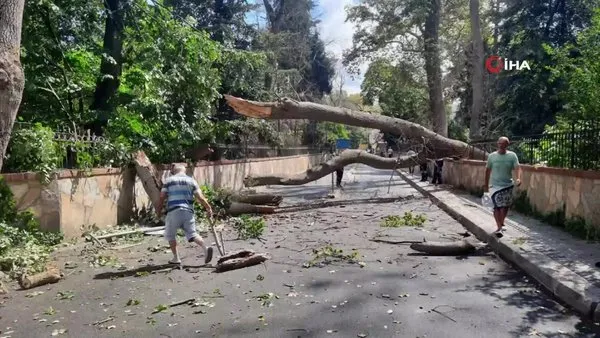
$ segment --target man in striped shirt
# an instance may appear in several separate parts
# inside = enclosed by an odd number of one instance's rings
[[[201,236],[197,234],[196,229],[194,211],[194,197],[204,207],[208,214],[209,219],[213,217],[212,208],[202,193],[196,181],[185,173],[186,167],[180,164],[175,164],[171,172],[173,174],[165,180],[161,190],[158,213],[159,217],[162,215],[163,208],[166,199],[167,209],[167,213],[165,223],[165,237],[168,241],[174,258],[168,262],[172,264],[181,264],[177,249],[176,233],[179,228],[183,228],[187,241],[196,243],[203,249],[205,257],[205,264],[207,264],[212,260],[213,248],[206,246]]]

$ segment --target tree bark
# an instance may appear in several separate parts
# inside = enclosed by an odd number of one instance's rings
[[[159,210],[160,191],[162,184],[156,169],[149,159],[143,151],[137,151],[133,156],[133,161],[135,165],[137,174],[139,176],[143,186],[155,210]]]
[[[367,128],[376,129],[399,136],[423,142],[421,150],[417,156],[418,164],[425,163],[427,158],[441,158],[448,157],[471,158],[475,156],[479,158],[484,158],[488,155],[484,150],[473,148],[466,143],[448,138],[415,123],[400,119],[391,117],[350,110],[345,108],[333,107],[310,102],[299,102],[288,98],[284,98],[276,102],[257,102],[242,99],[228,95],[224,95],[228,103],[238,113],[249,117],[278,120],[283,119],[304,119],[318,121],[326,121]]]
[[[243,250],[228,254],[220,258],[217,263],[215,272],[219,273],[233,270],[251,266],[259,264],[271,258],[268,254],[260,253],[258,254],[250,250]]]
[[[230,200],[236,202],[250,204],[255,205],[278,206],[282,201],[283,197],[281,195],[265,194],[267,193],[259,194],[254,194],[242,192],[237,192],[239,193],[234,193],[230,196]]]
[[[121,0],[105,0],[104,4],[107,15],[105,25],[105,29],[103,41],[103,49],[105,54],[101,61],[100,76],[98,79],[92,104],[90,109],[100,111],[96,121],[89,126],[96,135],[102,135],[103,131],[102,129],[106,124],[108,120],[108,114],[112,109],[110,101],[118,90],[122,68],[123,31],[124,31],[123,12],[121,4]]]
[[[9,143],[12,130],[22,98],[25,79],[23,70],[20,60],[20,51],[22,24],[24,5],[24,0],[3,0],[0,4],[0,170],[2,169],[4,157]]]
[[[468,254],[474,252],[477,248],[472,244],[465,240],[454,242],[429,242],[417,243],[411,244],[410,248],[417,251],[433,255],[463,255]]]
[[[50,268],[45,271],[31,276],[23,275],[19,280],[20,286],[24,289],[30,289],[39,286],[47,284],[54,283],[58,282],[62,277],[62,276],[58,268]]]
[[[320,164],[304,172],[293,175],[277,176],[279,175],[249,176],[244,179],[244,185],[248,187],[271,185],[300,185],[317,180],[333,172],[337,169],[353,163],[362,163],[378,169],[390,169],[403,168],[416,165],[420,162],[419,154],[410,156],[403,156],[397,159],[382,157],[359,150],[345,150],[339,156],[335,157],[329,161]]]
[[[429,6],[429,10],[425,24],[425,28],[423,33],[425,57],[425,65],[429,94],[429,99],[431,112],[431,119],[434,131],[443,136],[448,136],[448,126],[447,117],[444,104],[442,84],[442,78],[439,43],[439,31],[441,11],[441,0],[431,0]]]
[[[480,5],[479,0],[470,0],[470,15],[473,49],[471,66],[472,68],[472,79],[471,83],[472,87],[472,102],[470,122],[470,138],[473,140],[481,138],[481,122],[480,118],[483,107],[483,92],[484,86],[483,69],[484,49],[480,20],[479,9]]]

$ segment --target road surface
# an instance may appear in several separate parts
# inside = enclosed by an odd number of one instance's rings
[[[391,171],[374,170],[364,166],[356,166],[346,171],[344,192],[338,192],[336,200],[345,199],[348,205],[268,216],[264,242],[235,240],[235,234],[227,233],[227,249],[250,248],[260,252],[269,252],[274,258],[265,265],[215,275],[206,269],[177,270],[147,274],[134,272],[139,267],[164,264],[170,258],[160,237],[146,237],[141,244],[127,249],[99,251],[91,244],[66,247],[57,256],[58,264],[78,267],[64,271],[69,275],[59,283],[27,291],[13,291],[0,307],[0,337],[48,337],[54,332],[57,336],[72,337],[441,337],[594,337],[600,334],[599,326],[587,323],[548,296],[522,274],[491,253],[467,257],[432,257],[415,254],[407,245],[393,245],[368,241],[375,237],[398,241],[437,240],[456,240],[464,229],[454,220],[434,206],[396,176],[392,181],[391,196],[408,196],[406,201],[393,203],[353,204],[353,200],[386,197]],[[326,196],[330,191],[330,177],[303,187],[282,187],[262,189],[284,192],[287,203],[306,203]],[[423,227],[381,228],[382,217],[393,215],[403,216],[406,212],[427,217]],[[323,253],[326,246],[342,250],[345,256],[355,250],[358,263],[346,260],[320,264],[313,251]],[[184,264],[197,265],[201,259],[195,247],[186,244],[183,253]],[[113,258],[122,268],[114,266],[91,267],[88,262],[99,255]],[[195,306],[181,305],[151,314],[159,305],[175,303],[196,297]],[[312,261],[316,266],[302,267]]]

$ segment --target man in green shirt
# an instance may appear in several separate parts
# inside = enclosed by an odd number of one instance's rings
[[[492,201],[494,206],[494,217],[496,221],[497,229],[495,233],[498,237],[502,237],[501,233],[507,213],[513,202],[513,192],[515,185],[520,187],[521,181],[521,171],[518,158],[514,152],[507,150],[510,140],[506,137],[500,137],[497,143],[498,150],[488,156],[485,179],[484,192],[490,192]],[[516,181],[513,181],[512,171],[516,170]]]

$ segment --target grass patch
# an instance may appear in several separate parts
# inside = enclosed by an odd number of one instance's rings
[[[263,234],[266,228],[265,219],[262,217],[252,217],[248,215],[242,215],[239,217],[232,217],[230,221],[234,230],[236,230],[239,239],[259,239]]]
[[[349,254],[345,254],[343,250],[335,248],[330,245],[328,245],[320,249],[313,249],[313,259],[303,264],[304,267],[307,268],[319,265],[325,264],[329,264],[337,262],[357,263],[362,266],[358,260],[360,256],[359,252],[356,250],[352,250]]]
[[[389,215],[383,218],[381,225],[381,227],[395,228],[404,227],[419,227],[423,226],[427,219],[425,215],[423,214],[414,215],[412,212],[405,212],[403,216],[393,215]]]

